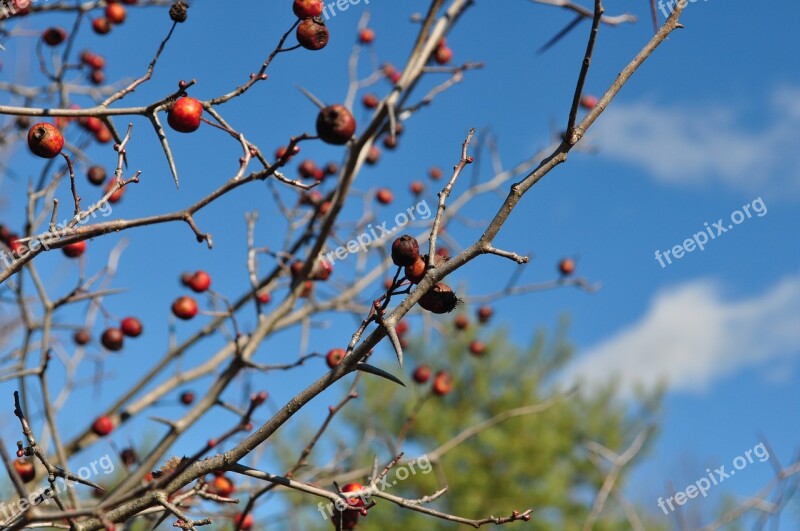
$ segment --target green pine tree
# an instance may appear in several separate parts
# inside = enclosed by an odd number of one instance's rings
[[[542,332],[537,335],[528,349],[519,349],[510,343],[504,330],[495,331],[486,343],[486,353],[479,357],[469,353],[469,342],[477,337],[486,337],[489,330],[474,324],[464,331],[456,331],[450,323],[441,323],[454,331],[440,344],[415,338],[405,351],[409,372],[424,362],[435,371],[446,370],[452,373],[454,384],[452,392],[444,397],[433,396],[430,383],[418,385],[408,376],[409,388],[404,388],[377,377],[366,375],[359,387],[359,398],[344,409],[345,428],[339,433],[376,434],[366,444],[358,439],[349,446],[353,451],[334,473],[308,480],[327,488],[337,476],[341,483],[352,480],[346,474],[354,470],[369,470],[374,455],[379,457],[381,468],[402,450],[409,461],[433,455],[435,463],[430,474],[415,466],[414,472],[393,470],[386,475],[390,486],[385,492],[417,500],[447,486],[449,492],[425,506],[471,519],[510,515],[513,510],[534,509],[530,523],[508,525],[536,530],[580,530],[604,480],[607,467],[600,471],[583,443],[592,440],[620,454],[640,431],[652,423],[660,398],[656,396],[641,400],[636,411],[616,400],[612,387],[591,394],[577,393],[564,396],[565,390],[557,385],[558,373],[571,358],[573,350],[564,336],[565,326],[550,343]],[[458,529],[459,525],[398,507],[389,501],[376,499],[377,505],[369,510],[368,516],[360,518],[358,530]],[[442,454],[441,446],[460,433],[505,412],[546,402],[553,405],[537,413],[514,416],[474,435]],[[631,527],[617,502],[611,497],[593,529],[597,531],[625,530]],[[300,510],[305,507],[303,529],[334,529],[317,511],[309,509],[309,497],[290,493],[288,499]],[[616,484],[622,489],[633,461],[621,475]],[[663,529],[655,523],[644,520],[646,529]],[[296,451],[283,453],[288,460],[296,456]],[[396,373],[389,363],[383,368]],[[354,481],[365,483],[365,476]]]

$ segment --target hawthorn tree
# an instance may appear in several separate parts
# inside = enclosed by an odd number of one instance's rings
[[[380,423],[355,428],[378,432],[398,454],[370,465],[354,459],[347,481],[321,482],[308,472],[316,452],[322,452],[331,418],[347,407],[360,385],[404,396],[404,317],[411,312],[432,323],[429,333],[450,334],[433,325],[460,302],[446,278],[479,257],[524,264],[529,260],[522,250],[497,248],[494,242],[513,210],[526,208],[524,197],[539,180],[562,164],[633,74],[679,25],[680,4],[622,71],[598,99],[583,92],[601,28],[633,20],[628,15],[606,16],[602,0],[587,8],[568,1],[534,1],[571,12],[590,27],[583,61],[575,66],[576,83],[563,89],[573,95],[556,142],[539,153],[525,154],[514,167],[493,164],[493,174],[464,187],[456,186],[491,139],[470,132],[438,160],[428,182],[408,182],[415,197],[432,188],[433,204],[405,210],[404,239],[375,230],[381,223],[372,203],[392,204],[393,191],[384,186],[359,196],[355,186],[362,169],[402,143],[406,125],[482,65],[479,61],[455,64],[446,39],[470,11],[471,0],[431,0],[423,13],[409,12],[410,45],[404,65],[374,64],[365,75],[361,59],[377,36],[362,16],[351,56],[330,58],[331,68],[350,69],[344,99],[324,102],[310,90],[300,89],[319,108],[315,123],[296,123],[281,146],[256,145],[256,131],[239,130],[226,116],[230,104],[262,98],[263,82],[290,84],[294,81],[273,73],[276,63],[326,49],[331,34],[322,17],[327,6],[315,0],[282,0],[270,8],[286,22],[284,33],[262,37],[276,43],[260,65],[211,98],[197,98],[198,81],[155,77],[162,55],[185,24],[193,23],[188,3],[178,0],[3,1],[0,11],[5,48],[10,49],[34,30],[36,84],[4,82],[3,140],[37,156],[37,174],[24,197],[8,198],[25,205],[25,218],[3,220],[1,282],[3,311],[2,394],[15,417],[3,427],[0,449],[17,502],[0,508],[3,529],[54,527],[85,530],[166,525],[189,530],[221,522],[239,529],[257,528],[253,514],[277,492],[292,492],[305,507],[331,504],[327,525],[349,530],[376,512],[374,499],[385,499],[418,516],[474,526],[521,523],[537,518],[517,485],[492,504],[462,498],[440,510],[430,506],[446,495],[428,480],[398,496],[379,487],[383,478],[410,465],[401,456],[410,426],[398,425],[402,411],[381,398],[364,406],[387,415]],[[186,289],[164,301],[174,315],[168,347],[137,359],[143,374],[116,378],[103,389],[103,406],[88,412],[68,401],[91,364],[99,386],[115,353],[130,351],[145,332],[141,318],[108,310],[122,294],[115,273],[123,254],[123,242],[113,248],[104,267],[90,271],[84,258],[98,240],[162,229],[184,223],[198,243],[211,249],[239,229],[248,233],[241,272],[250,286],[238,294],[216,291],[206,268],[188,272],[180,279]],[[200,199],[179,200],[169,212],[126,218],[124,202],[147,202],[147,194],[137,194],[144,159],[160,158],[178,186],[181,165],[174,154],[177,137],[208,127],[220,135],[218,149],[194,155],[229,160],[228,175],[211,184]],[[153,48],[152,61],[145,68],[119,60],[133,79],[108,79],[105,57],[80,45],[87,30],[111,39],[130,11],[146,8],[152,20],[170,21],[161,42],[136,42]],[[587,511],[577,510],[587,529],[600,522],[607,498],[616,492],[610,478],[641,448],[644,438],[622,433],[627,427],[612,409],[603,418],[616,421],[608,445],[622,445],[605,480],[585,462],[569,462],[576,484],[599,490]],[[449,254],[443,245],[449,225],[472,200],[505,191],[478,238]],[[300,444],[281,439],[284,423],[311,407],[342,378],[351,386],[318,429]],[[266,187],[272,200],[258,212],[235,212],[246,221],[208,229],[201,216],[230,197]],[[358,323],[332,340],[339,344],[328,352],[310,352],[308,338],[321,333],[314,319],[333,314],[356,316]],[[253,377],[292,375],[314,363],[314,380],[297,379],[292,397],[278,401],[256,386]],[[516,407],[559,410],[581,424],[593,410],[565,404],[576,397],[548,397],[535,382],[519,380],[542,403]],[[49,252],[79,262],[71,290],[41,274],[40,264]],[[567,286],[591,290],[594,286],[574,273],[575,262],[564,260],[554,281],[538,286],[511,286],[500,295]],[[293,446],[296,453],[288,469],[275,471],[263,454],[268,445]],[[114,441],[115,481],[96,481],[111,459],[86,460],[94,447]],[[467,393],[456,374],[431,374],[434,394]],[[296,352],[275,352],[270,341],[296,329],[301,340]],[[456,426],[428,421],[415,432],[417,445]],[[374,361],[374,348],[385,339],[396,355],[395,367]],[[148,434],[135,441],[112,440],[127,425],[147,426]],[[130,104],[136,90],[156,83],[159,96],[143,105]],[[494,402],[480,405],[495,416],[512,406],[506,395],[489,393]],[[314,149],[324,144],[339,148],[337,161],[315,160]],[[472,451],[458,465],[482,468],[495,461]],[[163,416],[156,409],[168,399],[177,399],[186,409]],[[142,152],[131,146],[145,135],[156,139],[158,149]],[[462,401],[460,412],[480,431],[483,420]],[[91,160],[99,148],[117,161],[111,169]],[[70,15],[71,26],[50,25],[48,15]],[[160,273],[154,256],[140,282]],[[574,433],[601,436],[589,423]],[[357,255],[351,268],[337,266],[347,255]],[[549,451],[555,457],[569,445],[564,440]],[[367,109],[366,120],[355,119],[357,105]],[[563,508],[571,501],[540,498]],[[188,338],[175,333],[193,325]],[[241,492],[242,476],[253,487]],[[478,355],[487,345],[471,344]],[[476,373],[477,385],[490,385]]]

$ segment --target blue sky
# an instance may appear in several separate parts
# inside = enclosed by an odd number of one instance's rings
[[[579,255],[578,272],[603,285],[594,295],[568,289],[512,299],[497,307],[497,322],[509,324],[514,340],[525,344],[538,328],[552,329],[564,313],[571,316],[571,335],[579,354],[564,379],[580,378],[590,385],[617,376],[624,396],[637,384],[667,383],[663,429],[646,462],[637,469],[630,490],[633,498],[656,511],[655,499],[666,494],[668,481],[679,487],[696,481],[711,464],[727,463],[764,440],[786,465],[798,448],[800,274],[797,236],[800,164],[796,133],[800,127],[800,76],[795,55],[800,41],[795,27],[800,5],[788,2],[767,9],[742,0],[711,0],[689,4],[680,29],[640,69],[585,139],[590,151],[578,152],[532,189],[498,238],[497,246],[536,254],[521,278],[528,282],[553,279],[555,262],[564,255]],[[542,56],[535,51],[572,17],[556,8],[515,0],[501,3],[478,2],[448,39],[457,60],[486,61],[486,65],[410,121],[400,149],[361,175],[356,186],[361,192],[396,182],[397,206],[414,204],[406,185],[432,165],[450,166],[469,127],[491,128],[504,164],[511,166],[547,144],[566,119],[588,26],[583,25]],[[141,354],[109,363],[115,375],[141,373],[141,356],[158,356],[167,342],[168,303],[180,293],[176,279],[182,270],[204,268],[212,274],[215,288],[234,297],[248,285],[244,269],[245,210],[261,209],[263,244],[279,246],[283,225],[274,219],[267,190],[236,193],[198,216],[199,225],[215,233],[215,251],[200,247],[183,224],[132,231],[115,286],[130,288],[131,294],[107,304],[112,313],[145,315],[146,337],[130,344]],[[198,79],[192,95],[206,99],[233,88],[257,68],[292,21],[290,10],[247,0],[225,10],[217,3],[195,1],[189,22],[178,29],[153,78],[129,99],[139,105],[173,91],[179,79]],[[301,128],[312,129],[315,110],[292,86],[299,83],[330,103],[345,97],[347,56],[358,19],[366,10],[362,3],[329,20],[333,41],[323,52],[281,55],[269,69],[270,79],[221,109],[225,117],[268,153]],[[113,217],[131,217],[168,211],[202,197],[234,173],[239,149],[208,128],[172,139],[183,185],[176,191],[147,122],[136,118],[130,150],[132,169],[142,169],[142,183],[115,208]],[[163,12],[133,9],[127,22],[106,39],[87,32],[83,42],[107,55],[109,80],[143,72],[169,22]],[[611,16],[626,8],[641,18],[637,24],[602,29],[586,89],[600,94],[652,33],[646,1],[607,4]],[[373,50],[379,60],[402,65],[412,33],[407,16],[426,2],[373,0],[368,7],[378,36]],[[752,217],[663,269],[655,257],[719,220],[760,198],[767,214]],[[27,177],[38,174],[42,165],[27,154],[4,152],[18,176],[2,177],[2,222],[20,218]],[[516,266],[487,255],[454,275],[453,281],[480,295],[500,288]],[[755,463],[703,500],[691,500],[686,510],[712,513],[722,491],[742,496],[753,494],[773,476],[770,465]],[[34,39],[7,41],[0,80],[38,81],[29,59]],[[46,254],[39,261],[55,289],[68,289],[74,281],[76,265]],[[266,384],[278,404],[320,371],[308,369],[290,380],[270,378]],[[111,247],[125,238],[115,236],[92,243],[87,261],[90,271],[102,266]],[[309,349],[326,350],[332,342],[345,343],[350,334],[335,325],[313,336]],[[267,344],[270,354],[296,350],[297,334],[286,332]],[[493,213],[500,199],[492,197],[478,202],[469,212],[480,220]],[[315,145],[306,152],[319,160],[338,159],[340,150]],[[112,150],[92,148],[89,155],[106,165],[114,161]],[[465,245],[480,233],[461,226],[452,232]],[[90,390],[76,392],[75,404],[89,408]],[[310,418],[326,409],[328,394],[310,407]],[[178,337],[187,337],[192,327],[179,324]],[[44,22],[30,21],[23,27],[44,28]],[[252,326],[252,317],[244,316],[242,326]]]

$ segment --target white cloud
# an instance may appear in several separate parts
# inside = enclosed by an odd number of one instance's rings
[[[775,366],[789,367],[793,365],[792,358],[800,353],[800,274],[782,280],[765,292],[754,297],[737,301],[725,301],[717,283],[706,280],[686,283],[656,295],[649,309],[639,321],[585,352],[567,371],[566,381],[571,383],[577,380],[589,385],[606,383],[614,377],[619,378],[621,394],[627,395],[639,384],[650,390],[660,383],[665,383],[668,390],[703,392],[720,380],[746,369],[760,368],[764,377],[775,379]]]
[[[800,127],[800,87],[784,87],[774,91],[769,102],[759,102],[757,119],[744,117],[746,110],[716,104],[699,107],[660,105],[648,102],[612,104],[597,123],[598,130],[593,140],[600,148],[601,154],[641,167],[659,181],[683,186],[719,183],[750,193],[760,193],[767,187],[777,192],[797,195],[800,190],[797,177],[800,173],[800,150],[796,148],[797,132]]]

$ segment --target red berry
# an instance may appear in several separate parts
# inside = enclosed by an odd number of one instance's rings
[[[383,137],[383,144],[386,149],[392,150],[396,148],[398,144],[398,137],[388,134]]]
[[[369,44],[373,42],[375,38],[375,31],[369,28],[363,28],[359,33],[359,39],[362,44]]]
[[[88,344],[91,339],[90,333],[85,329],[80,329],[75,332],[73,336],[73,340],[77,345],[82,346]]]
[[[391,253],[392,260],[395,265],[404,267],[412,265],[419,260],[420,256],[419,251],[419,245],[416,239],[409,235],[402,235],[393,242]],[[424,273],[424,261],[423,263],[423,275]]]
[[[50,27],[43,32],[42,37],[43,41],[50,46],[56,46],[64,42],[67,36],[66,31],[59,27]]]
[[[264,305],[268,304],[271,300],[271,295],[269,291],[265,290],[258,294],[258,299],[260,303]]]
[[[419,305],[424,309],[437,314],[449,313],[460,303],[458,298],[449,286],[440,282],[430,288],[419,300]]]
[[[209,274],[204,271],[198,269],[192,276],[187,284],[190,289],[197,293],[202,293],[209,289],[211,284],[211,278]]]
[[[101,437],[106,436],[112,432],[114,427],[112,420],[106,416],[101,416],[96,419],[92,426],[92,431],[97,435]]]
[[[98,186],[102,185],[105,181],[107,176],[106,170],[101,166],[97,165],[92,165],[87,171],[87,177],[90,183],[94,185]]]
[[[15,460],[13,464],[16,472],[24,483],[30,483],[35,477],[35,467],[32,461],[26,457],[20,457]]]
[[[570,275],[574,272],[576,267],[575,262],[572,258],[564,258],[559,262],[558,267],[560,273],[564,276]]]
[[[292,276],[294,278],[298,277],[302,270],[304,266],[303,262],[299,260],[295,260],[297,261],[292,262],[289,269]]]
[[[406,266],[404,272],[407,279],[414,284],[418,284],[422,280],[425,275],[426,271],[426,262],[422,257],[418,257],[416,261],[410,265]]]
[[[295,154],[299,153],[300,149],[299,146],[295,145],[292,151],[292,153],[288,153],[288,146],[283,146],[277,149],[275,153],[275,158],[279,160],[287,161],[291,159]]]
[[[336,348],[338,349],[332,349],[327,353],[326,358],[326,362],[329,368],[333,368],[339,365],[344,358],[346,353],[344,349]]]
[[[436,167],[431,167],[429,170],[429,175],[432,180],[437,180],[441,178],[442,176],[442,171],[440,168]]]
[[[172,106],[168,114],[168,123],[174,130],[184,133],[189,133],[199,129],[203,107],[199,100],[186,96],[178,99]]]
[[[393,199],[393,195],[391,191],[386,188],[382,188],[377,191],[376,196],[376,200],[380,203],[384,205],[388,205],[392,203]]]
[[[333,162],[330,162],[325,166],[324,171],[326,175],[336,175],[339,171],[339,167],[337,163]]]
[[[219,496],[226,498],[230,497],[235,491],[235,487],[231,480],[223,475],[215,477],[215,478],[209,487],[209,491]]]
[[[81,256],[85,252],[86,248],[86,241],[81,241],[73,243],[67,245],[62,248],[62,252],[69,258],[76,258]]]
[[[254,521],[252,515],[248,514],[242,518],[242,514],[237,514],[234,518],[234,523],[239,530],[246,531],[252,529]]]
[[[101,56],[93,53],[85,49],[81,54],[80,58],[81,62],[85,64],[91,68],[96,70],[104,68],[105,64],[105,59]]]
[[[134,338],[140,336],[143,330],[143,327],[139,319],[135,317],[125,317],[121,322],[120,328],[122,332],[125,336]]]
[[[318,17],[322,15],[324,8],[324,4],[322,0],[294,0],[293,7],[293,11],[298,18],[303,19]]]
[[[341,492],[344,493],[356,492],[360,491],[364,489],[363,485],[356,483],[350,483],[341,488]],[[350,498],[346,498],[349,505],[357,507],[363,507],[365,504],[365,500],[360,496]]]
[[[302,289],[299,295],[299,297],[304,298],[308,298],[312,294],[314,285],[312,281],[311,280],[307,280],[304,284]]]
[[[424,184],[420,181],[413,181],[410,185],[410,190],[413,195],[418,196],[422,194],[424,190]]]
[[[33,125],[29,130],[27,138],[29,148],[32,153],[40,157],[50,159],[59,155],[64,145],[64,139],[61,133],[56,127],[49,123],[45,122],[41,122]]]
[[[108,199],[108,203],[114,204],[120,201],[127,187],[121,187],[110,195]],[[108,182],[105,188],[105,193],[107,193],[117,185],[114,179],[113,179]]]
[[[486,324],[489,320],[493,314],[493,309],[489,306],[483,306],[478,309],[477,314],[478,319],[481,324]]]
[[[198,306],[196,301],[192,297],[186,296],[182,296],[175,300],[172,306],[172,311],[175,316],[182,320],[189,320],[196,316],[198,312]]]
[[[379,105],[380,101],[376,95],[372,93],[366,93],[362,99],[362,103],[366,108],[370,109],[374,109]]]
[[[395,330],[398,335],[398,336],[402,336],[406,333],[407,333],[409,329],[409,325],[407,320],[404,319],[399,322],[395,325]]]
[[[482,342],[478,340],[472,340],[469,345],[469,350],[472,355],[476,356],[480,356],[484,354],[486,350],[486,345]]]
[[[377,146],[373,145],[369,148],[365,161],[369,165],[374,165],[378,163],[382,154],[380,150]]]
[[[598,102],[598,98],[595,96],[586,94],[588,95],[582,95],[580,99],[580,104],[584,109],[588,110],[592,110],[596,106]]]
[[[95,134],[102,129],[104,124],[99,118],[93,117],[80,117],[79,120],[79,124],[85,128],[88,131]]]
[[[101,344],[107,349],[111,351],[117,351],[121,350],[123,346],[124,336],[123,332],[120,329],[111,327],[105,330],[101,336]]]
[[[92,21],[92,27],[95,33],[102,35],[109,33],[111,30],[111,23],[108,18],[104,17],[98,17]]]
[[[190,405],[194,402],[195,398],[195,394],[194,393],[189,391],[186,391],[180,394],[180,402],[184,405]]]
[[[101,70],[93,70],[89,76],[89,80],[95,85],[102,85],[105,80],[105,73]]]
[[[112,136],[110,131],[107,126],[103,124],[100,130],[95,133],[95,140],[100,143],[107,143],[112,140]]]
[[[309,159],[304,159],[298,167],[298,172],[301,177],[306,178],[314,178],[316,175],[319,168],[313,160]]]
[[[14,234],[9,237],[7,245],[8,245],[12,252],[20,256],[26,252],[25,249],[26,249],[25,245],[19,242],[19,237]]]
[[[316,129],[319,137],[324,142],[335,145],[344,145],[354,136],[356,129],[356,122],[351,112],[345,107],[339,104],[335,104],[322,109],[318,115],[316,122]]]
[[[432,372],[430,367],[424,364],[417,367],[414,371],[412,377],[416,383],[423,384],[427,382],[430,378]]]
[[[320,17],[314,18],[306,18],[301,22],[296,31],[296,37],[301,46],[310,50],[319,50],[325,47],[329,41],[329,32],[324,22]]]
[[[324,259],[317,263],[312,271],[311,278],[313,280],[325,281],[328,280],[332,273],[333,269],[333,265],[328,261]]]
[[[113,24],[121,24],[125,21],[127,13],[125,8],[121,5],[117,3],[109,3],[106,8],[105,11],[106,18]]]
[[[435,375],[434,380],[432,387],[433,393],[438,396],[444,396],[452,391],[453,384],[451,375],[445,371],[440,371]]]
[[[434,59],[439,65],[444,65],[448,63],[452,60],[453,54],[451,49],[445,45],[441,45],[436,48],[434,55]]]
[[[395,66],[390,63],[384,63],[382,67],[382,71],[383,73],[386,77],[390,77],[394,74],[398,72]]]
[[[469,326],[469,320],[466,315],[460,313],[454,320],[454,325],[457,330],[466,330]]]

